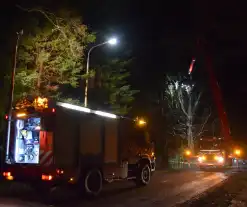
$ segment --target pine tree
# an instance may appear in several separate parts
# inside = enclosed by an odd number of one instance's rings
[[[95,90],[99,90],[99,93],[97,93],[98,101],[106,107],[110,109],[109,110],[121,115],[127,114],[130,111],[132,102],[134,101],[134,96],[140,91],[132,89],[128,79],[131,74],[128,70],[128,66],[130,65],[131,60],[126,61],[122,61],[117,59],[115,59],[104,65],[96,68],[96,78],[99,77],[97,83],[98,88]]]

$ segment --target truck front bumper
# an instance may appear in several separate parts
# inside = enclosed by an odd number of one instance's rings
[[[226,164],[223,163],[213,162],[201,162],[203,163],[198,163],[198,166],[201,167],[222,167]]]

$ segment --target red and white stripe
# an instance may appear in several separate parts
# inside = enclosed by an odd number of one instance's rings
[[[53,153],[52,151],[48,151],[40,150],[40,156],[39,154],[40,160],[40,162],[39,162],[41,166],[48,166],[52,165],[53,161]]]

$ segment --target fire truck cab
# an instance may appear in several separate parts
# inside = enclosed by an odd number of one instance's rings
[[[198,165],[200,169],[203,169],[209,167],[214,167],[221,168],[225,166],[227,161],[226,152],[224,149],[223,144],[221,144],[225,141],[221,138],[217,137],[208,137],[206,138],[201,138],[199,141],[199,149],[197,154],[198,160]]]

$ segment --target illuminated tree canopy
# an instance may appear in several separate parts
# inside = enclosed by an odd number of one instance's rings
[[[32,31],[26,31],[23,37],[20,45],[16,78],[16,91],[18,97],[23,97],[27,95],[37,96],[38,95],[42,95],[50,97],[59,97],[59,86],[67,84],[77,88],[79,79],[83,78],[82,74],[84,55],[84,50],[87,44],[92,42],[96,39],[93,34],[88,32],[86,25],[82,24],[80,17],[70,16],[68,13],[62,12],[59,17],[42,10],[34,9],[27,11],[32,12],[37,12],[43,16],[43,20],[41,21],[36,20],[34,25]]]
[[[33,9],[29,10],[21,8],[23,10],[36,15],[33,21],[31,29],[25,30],[19,46],[18,60],[16,78],[15,97],[17,100],[24,99],[28,96],[34,97],[41,96],[49,97],[79,105],[83,105],[80,101],[83,97],[83,88],[79,98],[64,92],[64,86],[71,86],[75,88],[79,87],[80,80],[90,77],[97,81],[97,74],[100,76],[100,86],[93,89],[97,94],[96,98],[91,94],[92,90],[89,93],[89,97],[94,98],[88,102],[91,108],[93,103],[97,103],[95,105],[99,108],[106,109],[119,114],[126,114],[131,108],[131,104],[134,100],[134,96],[138,91],[132,90],[127,80],[130,75],[127,68],[130,61],[124,61],[116,60],[110,61],[103,65],[97,66],[94,71],[90,69],[89,75],[85,74],[86,57],[84,52],[88,50],[87,46],[95,41],[95,37],[94,33],[90,33],[86,25],[82,24],[81,17],[71,14],[67,11],[62,11],[55,15],[40,9]],[[95,70],[99,71],[95,74]]]

